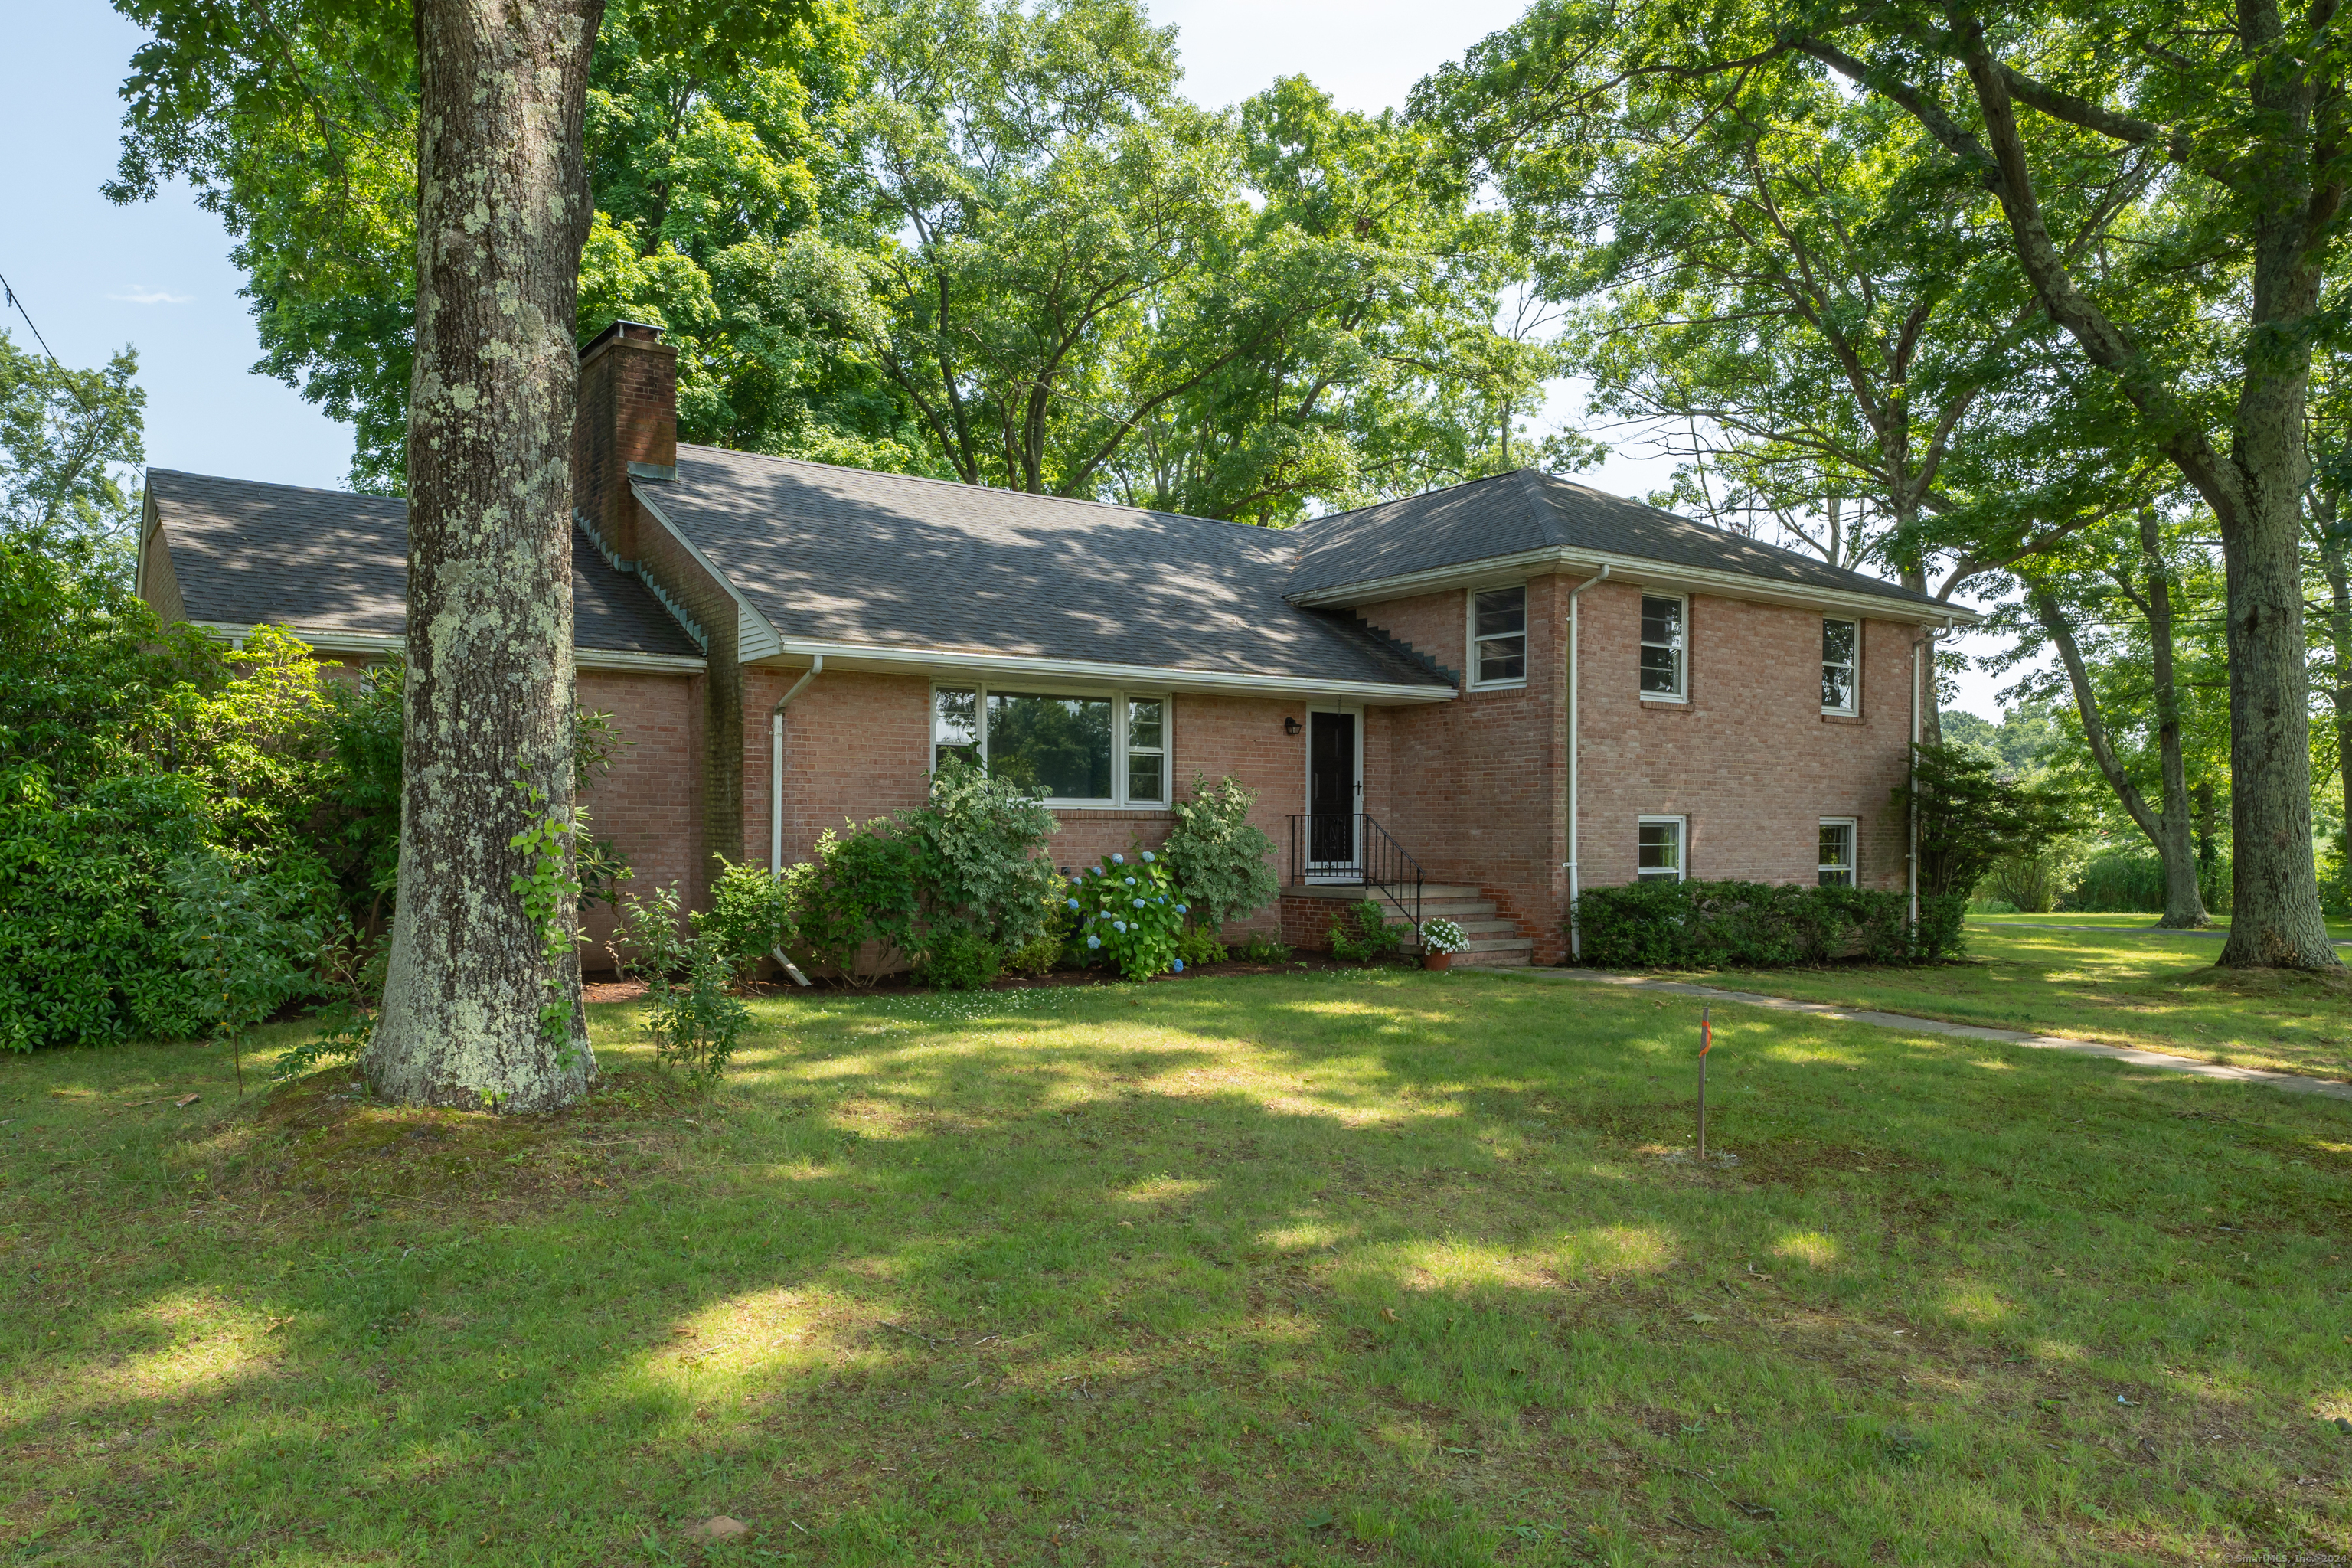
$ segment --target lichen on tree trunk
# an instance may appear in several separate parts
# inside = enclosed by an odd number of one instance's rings
[[[539,1111],[578,1099],[593,1075],[574,955],[550,976],[539,933],[512,884],[530,858],[509,840],[545,813],[572,816],[573,689],[570,447],[577,377],[575,327],[578,262],[590,218],[583,141],[585,82],[604,0],[415,0],[419,80],[416,329],[409,430],[409,562],[404,777],[398,893],[383,1011],[362,1066],[376,1094],[404,1102]],[[551,978],[571,1023],[551,1037],[541,1026]]]

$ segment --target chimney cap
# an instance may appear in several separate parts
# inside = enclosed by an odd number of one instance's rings
[[[656,343],[661,341],[664,329],[657,325],[628,321],[615,320],[582,348],[581,352],[583,355],[615,339],[622,338]]]

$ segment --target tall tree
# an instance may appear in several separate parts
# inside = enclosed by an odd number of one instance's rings
[[[2042,311],[2129,405],[2146,444],[2165,455],[2217,520],[2229,575],[2234,856],[2233,919],[2223,963],[2334,970],[2313,865],[2299,543],[2309,462],[2304,416],[2324,284],[2344,226],[2346,65],[2332,0],[2294,7],[2048,0],[2000,12],[1916,0],[1864,8],[1663,4],[1631,14],[1585,0],[1543,0],[1522,26],[1483,46],[1435,88],[1478,77],[1520,100],[1522,123],[1584,123],[1602,137],[1623,104],[1656,91],[1732,107],[1777,77],[1768,67],[1798,56],[1905,113],[2002,227],[2010,258]],[[2137,191],[2132,242],[2072,252],[2060,214],[2084,192]],[[2184,279],[2205,289],[2207,309],[2183,315],[2176,306]]]
[[[144,390],[137,384],[137,353],[127,345],[102,368],[73,371],[43,354],[21,350],[0,330],[0,530],[40,548],[75,541],[87,545],[94,567],[127,584],[135,552],[141,501],[138,471],[143,460]]]

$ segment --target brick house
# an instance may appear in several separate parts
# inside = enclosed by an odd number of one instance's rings
[[[1906,828],[1888,803],[1906,769],[1926,631],[1969,616],[1910,591],[1532,470],[1514,471],[1278,531],[677,444],[674,351],[655,329],[620,322],[583,352],[575,462],[575,616],[580,702],[612,712],[630,744],[583,804],[647,882],[705,894],[716,855],[782,865],[806,856],[821,829],[920,805],[937,757],[958,751],[1039,787],[1062,824],[1052,856],[1066,867],[1166,835],[1171,791],[1231,773],[1257,792],[1256,819],[1276,844],[1285,897],[1242,925],[1320,946],[1333,900],[1373,889],[1464,919],[1485,962],[1559,961],[1572,888],[1682,875],[1900,888],[1908,873]],[[152,470],[140,543],[138,590],[161,615],[232,638],[262,623],[286,626],[329,657],[362,660],[400,648],[407,554],[404,507],[394,500]]]

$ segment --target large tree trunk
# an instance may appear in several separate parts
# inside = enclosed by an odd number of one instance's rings
[[[2147,611],[2150,634],[2159,759],[2161,801],[2158,820],[2163,836],[2158,846],[2166,880],[2165,911],[2158,923],[2160,927],[2192,929],[2210,924],[2201,896],[2187,781],[2176,668],[2173,603],[2158,521],[2152,510],[2141,510],[2139,530],[2147,584]]]
[[[420,77],[416,326],[409,430],[410,540],[403,805],[398,891],[383,1012],[363,1065],[374,1092],[404,1102],[538,1111],[577,1099],[593,1076],[574,950],[551,963],[544,950],[548,924],[568,934],[574,920],[568,835],[551,867],[509,841],[538,822],[569,829],[573,809],[571,445],[577,376],[575,326],[578,261],[591,218],[583,150],[583,89],[604,0],[415,0]],[[515,884],[536,868],[555,870],[561,884],[537,922]]]

